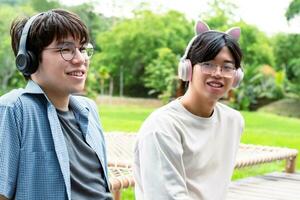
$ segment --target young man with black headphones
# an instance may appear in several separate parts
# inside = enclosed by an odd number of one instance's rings
[[[60,9],[55,9],[38,14],[28,19],[20,19],[13,22],[11,28],[12,47],[15,54],[17,67],[28,80],[27,88],[14,90],[0,97],[0,199],[11,199],[30,200],[45,199],[49,200],[68,199],[82,199],[89,200],[112,199],[109,189],[106,154],[104,137],[95,103],[87,98],[73,94],[83,92],[89,66],[89,62],[93,52],[93,48],[89,41],[89,34],[86,26],[76,14]]]
[[[164,200],[220,200],[225,199],[227,190],[233,170],[241,136],[244,126],[244,120],[240,113],[217,101],[222,97],[232,88],[237,87],[243,78],[243,72],[241,68],[242,53],[237,41],[240,35],[240,28],[233,28],[226,32],[213,31],[204,23],[199,21],[196,25],[196,35],[190,42],[179,64],[178,74],[180,79],[189,82],[188,89],[183,96],[156,110],[145,120],[138,134],[134,155],[135,194],[137,200],[151,200],[155,199]]]

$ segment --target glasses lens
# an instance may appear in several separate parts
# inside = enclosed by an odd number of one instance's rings
[[[61,48],[61,56],[62,56],[64,60],[68,61],[72,60],[75,55],[76,48],[74,44],[72,43],[64,43],[62,47]]]
[[[224,65],[222,68],[222,74],[224,77],[228,77],[229,78],[233,77],[233,76],[235,72],[235,66],[231,64],[230,65],[228,64],[229,65]]]
[[[201,68],[203,73],[207,74],[211,74],[216,70],[217,66],[213,64],[208,62],[203,62],[205,63],[200,63]]]
[[[210,75],[216,72],[218,68],[218,65],[212,63],[206,62],[202,63],[200,63],[201,68],[203,73],[207,74],[211,74]],[[222,66],[221,66],[220,70],[222,71],[220,72],[222,76],[229,78],[233,77],[233,76],[235,72],[235,66],[230,64]]]
[[[86,47],[86,53],[89,59],[92,57],[94,50],[94,49],[91,43],[88,43]]]
[[[75,56],[76,52],[76,48],[75,44],[71,43],[64,43],[62,47],[61,48],[61,56],[62,56],[64,60],[68,61],[72,60]],[[90,59],[93,54],[94,49],[93,48],[92,44],[88,43],[88,44],[79,48],[80,53],[84,56],[85,59]]]

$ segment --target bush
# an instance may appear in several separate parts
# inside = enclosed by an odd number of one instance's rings
[[[271,66],[265,65],[257,67],[250,67],[246,68],[244,72],[245,74],[243,82],[240,87],[236,90],[230,100],[231,105],[236,108],[242,110],[253,110],[257,109],[260,105],[264,105],[267,102],[271,102],[283,98],[283,84],[284,76],[282,71],[276,72]]]

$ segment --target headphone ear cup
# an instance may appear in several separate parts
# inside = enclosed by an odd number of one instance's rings
[[[22,51],[18,53],[16,57],[16,65],[18,70],[24,74],[27,70],[28,67],[26,66],[28,66],[29,58],[27,53],[23,51]]]
[[[29,60],[28,64],[27,69],[28,74],[30,75],[36,72],[36,71],[38,67],[38,61],[35,55],[32,51],[27,51]]]
[[[178,70],[178,76],[181,80],[186,81],[191,81],[192,73],[192,65],[190,60],[188,59],[181,59],[179,63]]]
[[[239,86],[243,79],[244,75],[244,73],[241,67],[237,69],[236,72],[234,79],[234,81],[232,85],[233,88],[237,88]]]
[[[37,64],[36,56],[30,51],[25,52],[21,51],[23,52],[19,52],[16,58],[16,65],[19,71],[23,73],[24,75],[29,76],[37,70],[38,62]]]

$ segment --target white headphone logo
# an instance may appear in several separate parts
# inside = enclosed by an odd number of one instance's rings
[[[192,66],[191,62],[188,58],[187,60],[187,55],[194,41],[198,36],[200,34],[206,32],[211,31],[208,25],[202,21],[198,21],[195,25],[195,35],[190,41],[187,46],[184,54],[180,60],[178,68],[178,77],[184,81],[191,81],[192,73]],[[241,67],[236,70],[236,72],[233,83],[232,88],[237,88],[240,84],[243,78],[244,74],[242,69]],[[238,41],[239,37],[240,37],[241,29],[238,27],[233,27],[226,31],[225,33],[231,36],[234,40]]]

